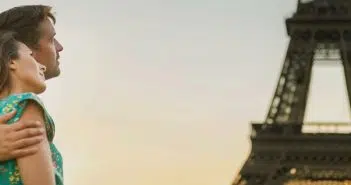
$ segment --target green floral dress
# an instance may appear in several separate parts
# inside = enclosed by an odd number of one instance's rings
[[[8,124],[11,124],[19,120],[19,119],[23,113],[24,109],[28,102],[28,101],[32,101],[37,103],[44,111],[45,119],[45,125],[52,155],[52,160],[54,165],[53,168],[55,168],[55,175],[56,185],[63,185],[63,180],[62,157],[60,153],[53,143],[53,140],[55,132],[55,126],[53,120],[46,110],[41,100],[36,94],[32,93],[24,93],[20,94],[15,94],[11,95],[4,99],[0,100],[0,115],[11,112],[15,108],[17,111],[16,115],[10,120],[9,120]],[[23,185],[20,175],[18,167],[15,160],[7,160],[9,161],[0,162],[0,185]]]

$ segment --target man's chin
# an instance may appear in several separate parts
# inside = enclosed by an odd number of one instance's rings
[[[61,72],[59,68],[53,72],[45,73],[45,79],[48,80],[59,76]]]

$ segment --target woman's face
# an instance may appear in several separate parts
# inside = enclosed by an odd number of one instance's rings
[[[11,61],[10,66],[11,73],[11,77],[14,83],[13,87],[22,92],[32,92],[38,94],[44,92],[46,88],[45,79],[44,73],[46,68],[41,64],[36,61],[32,55],[32,51],[24,44],[18,41],[18,59]]]

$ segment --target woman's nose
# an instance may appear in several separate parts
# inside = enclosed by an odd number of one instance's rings
[[[46,66],[42,65],[40,65],[40,69],[44,72],[46,71]]]

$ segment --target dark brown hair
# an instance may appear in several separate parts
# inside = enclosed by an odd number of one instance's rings
[[[15,33],[11,31],[0,31],[0,92],[3,92],[2,91],[10,88],[10,72],[9,65],[11,60],[15,60],[19,57],[18,50],[18,42],[15,38]]]
[[[0,13],[0,30],[8,30],[16,32],[16,39],[21,42],[25,43],[29,47],[34,49],[38,47],[38,42],[41,36],[39,27],[41,22],[48,18],[50,18],[55,24],[56,20],[51,11],[52,7],[44,5],[27,5],[15,7]]]

